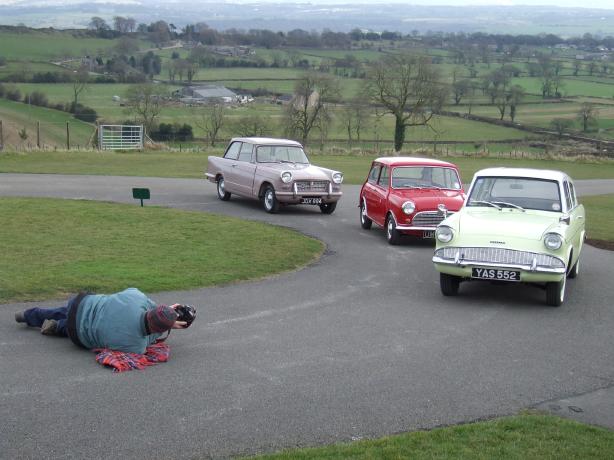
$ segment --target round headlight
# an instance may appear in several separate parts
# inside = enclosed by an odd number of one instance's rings
[[[446,226],[441,226],[436,229],[435,235],[436,237],[440,242],[447,243],[451,241],[453,237],[453,231],[450,227]]]
[[[413,213],[415,210],[415,203],[411,201],[407,201],[402,204],[402,209],[404,213],[408,215]]]
[[[341,184],[343,181],[343,174],[339,172],[334,172],[332,175],[332,179],[335,184]]]
[[[562,239],[560,235],[555,233],[547,233],[544,239],[544,245],[550,250],[558,250],[562,245]]]
[[[281,173],[281,178],[282,182],[287,183],[291,182],[292,178],[292,173],[288,171],[285,171]]]

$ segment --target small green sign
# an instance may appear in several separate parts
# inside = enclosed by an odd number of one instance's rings
[[[150,199],[150,190],[147,188],[133,188],[132,190],[133,198],[136,199],[140,199],[141,203],[141,207],[143,207],[143,200],[146,199]]]

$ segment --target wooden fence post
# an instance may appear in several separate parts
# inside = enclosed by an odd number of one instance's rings
[[[69,123],[67,120],[66,125],[66,140],[67,150],[70,150],[70,136],[69,127]]]
[[[40,143],[40,121],[37,121],[37,148],[41,149],[40,148],[41,144]]]
[[[3,123],[1,119],[0,122],[0,150],[3,150],[4,145],[3,134]]]

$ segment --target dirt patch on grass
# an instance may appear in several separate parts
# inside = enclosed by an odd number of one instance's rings
[[[613,251],[614,251],[614,241],[603,240],[597,239],[590,239],[590,238],[585,241],[590,245],[601,249],[603,249]]]

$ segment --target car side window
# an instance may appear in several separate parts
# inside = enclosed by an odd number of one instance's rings
[[[577,206],[578,203],[577,200],[575,189],[573,182],[569,182],[570,192],[573,207]]]
[[[378,186],[379,185],[384,188],[388,188],[389,184],[389,170],[387,166],[383,166],[382,169],[378,182]]]
[[[238,156],[238,160],[244,162],[251,162],[252,157],[253,145],[247,143],[243,143],[240,152]]]
[[[372,167],[368,177],[368,182],[372,184],[378,183],[377,182],[381,167],[381,165],[377,164],[376,164],[372,166]]]
[[[564,181],[564,190],[567,208],[567,210],[571,210],[573,207],[569,185],[568,181]]]
[[[237,160],[239,152],[241,148],[242,143],[240,142],[233,142],[228,148],[224,156],[224,158],[233,160]]]

